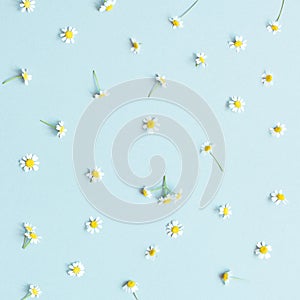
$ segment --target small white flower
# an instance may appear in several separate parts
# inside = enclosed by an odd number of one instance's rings
[[[100,12],[107,12],[111,11],[114,7],[116,3],[116,0],[105,0],[104,2],[99,9]]]
[[[94,183],[96,182],[100,182],[102,179],[104,175],[104,174],[101,170],[100,168],[96,167],[93,169],[89,169],[88,173],[86,173],[86,175],[90,180],[90,182]]]
[[[271,87],[273,84],[273,77],[272,73],[271,73],[268,71],[266,71],[266,72],[262,74],[262,77],[261,82],[262,82],[264,86],[269,87]]]
[[[63,121],[59,121],[57,125],[56,124],[57,135],[60,139],[61,138],[66,135],[67,130],[64,125],[64,122]]]
[[[38,157],[34,154],[26,154],[19,162],[21,167],[25,172],[32,171],[37,171],[39,168],[39,164]]]
[[[39,243],[41,238],[43,237],[39,236],[38,235],[38,234],[34,232],[27,232],[24,234],[27,239],[30,240],[30,244],[37,244]]]
[[[61,28],[62,33],[60,35],[62,41],[68,44],[72,43],[72,45],[75,41],[74,40],[75,35],[78,34],[77,30],[74,28],[70,26],[69,26],[62,29]]]
[[[145,187],[141,190],[141,194],[142,193],[144,197],[151,198],[153,196],[150,190]]]
[[[22,0],[20,4],[21,10],[22,12],[26,12],[24,11],[31,13],[35,8],[35,1],[31,0]]]
[[[174,200],[177,201],[182,199],[183,190],[181,188],[179,191],[174,194]]]
[[[243,99],[240,97],[236,97],[234,96],[229,100],[228,105],[232,112],[238,112],[236,113],[244,112],[245,103]]]
[[[138,283],[132,280],[128,280],[123,286],[123,290],[129,293],[131,293],[135,294],[138,290]]]
[[[85,223],[87,232],[92,233],[90,234],[99,233],[100,229],[102,229],[102,225],[103,221],[98,217],[94,218],[91,216],[89,219],[89,221]]]
[[[155,246],[149,246],[146,251],[145,254],[145,258],[151,260],[155,260],[157,257],[158,252],[160,252],[159,248],[158,247],[158,246],[153,245]]]
[[[175,239],[183,234],[183,228],[182,224],[181,224],[176,220],[174,220],[172,221],[166,225],[166,231],[167,235],[174,239]]]
[[[183,20],[180,18],[176,16],[176,17],[169,18],[170,23],[171,22],[173,29],[180,28],[184,27],[183,26]]]
[[[27,85],[30,83],[28,82],[32,80],[32,75],[28,74],[28,69],[25,68],[21,70],[22,72],[22,74],[21,75],[26,86]]]
[[[219,215],[224,219],[226,219],[230,218],[230,217],[232,214],[231,206],[228,204],[224,204],[226,205],[221,205],[219,208]]]
[[[226,285],[230,283],[229,282],[232,276],[232,272],[228,270],[228,271],[225,272],[221,274],[221,278],[222,282]]]
[[[29,223],[25,222],[23,224],[24,229],[28,232],[35,232],[36,229],[37,228]]]
[[[99,93],[94,94],[93,98],[95,99],[99,99],[104,97],[109,96],[109,92],[106,90],[100,90]]]
[[[281,124],[279,121],[276,125],[276,126],[269,128],[269,130],[272,136],[274,136],[278,138],[282,136],[287,129],[285,125],[286,124]]]
[[[273,21],[275,22],[270,22],[268,26],[267,25],[267,29],[268,31],[273,33],[273,35],[274,35],[279,32],[281,32],[281,25],[277,22],[279,21]]]
[[[271,256],[269,252],[273,251],[272,250],[272,248],[269,244],[268,246],[263,240],[262,242],[258,242],[256,245],[255,254],[261,259],[269,259]]]
[[[167,86],[166,77],[162,75],[158,74],[156,74],[155,79],[162,87],[166,87]]]
[[[287,200],[285,196],[285,195],[282,190],[276,190],[274,191],[270,194],[270,195],[272,202],[273,202],[277,205],[283,204],[287,204],[288,201]]]
[[[247,45],[247,40],[243,40],[243,37],[241,36],[236,36],[234,40],[229,42],[229,47],[232,48],[233,48],[237,51],[235,52],[239,52],[241,50],[245,50],[245,49]]]
[[[133,53],[138,54],[139,54],[141,45],[142,44],[135,39],[134,38],[130,38],[131,46],[132,44],[131,50]]]
[[[84,275],[85,271],[85,269],[82,263],[80,262],[73,262],[75,263],[71,263],[68,267],[69,271],[68,269],[68,275],[70,275],[72,277],[80,277]]]
[[[143,129],[147,131],[149,133],[154,133],[155,131],[159,131],[159,128],[160,124],[158,122],[158,118],[149,116],[144,119],[143,120]]]
[[[206,59],[207,57],[205,53],[196,53],[195,63],[196,67],[200,65],[204,68],[207,66]]]
[[[200,148],[200,152],[205,155],[210,153],[212,152],[213,144],[211,142],[207,141],[208,142],[203,143]]]
[[[39,287],[40,286],[34,285],[30,285],[29,288],[28,298],[30,296],[32,298],[39,298],[39,296],[40,296],[42,292]]]
[[[166,194],[168,195],[159,198],[158,203],[158,204],[162,205],[160,204],[170,204],[174,199],[175,201],[174,196],[173,194]]]

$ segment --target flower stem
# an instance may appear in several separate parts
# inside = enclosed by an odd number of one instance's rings
[[[285,0],[282,0],[282,2],[279,14],[276,20],[276,22],[278,22],[281,16],[285,2]]]
[[[101,91],[101,90],[97,76],[95,71],[93,69],[93,75],[96,86],[99,92]]]
[[[9,82],[18,78],[22,78],[22,75],[18,75],[13,77],[12,77],[2,82],[2,84],[5,84]]]
[[[186,11],[179,16],[179,18],[181,18],[187,14],[198,2],[200,0],[196,0]]]
[[[22,300],[28,299],[31,295],[29,292],[26,296],[21,299]]]
[[[136,300],[139,300],[136,294],[136,293],[133,292],[133,295]]]
[[[56,126],[48,123],[42,120],[39,121],[50,127],[56,129]]]
[[[213,158],[214,160],[217,164],[222,172],[224,171],[222,167],[216,158],[211,151],[210,154]]]
[[[30,243],[30,239],[29,239],[25,236],[24,235],[24,239],[22,247],[24,249],[28,248],[27,247]]]
[[[161,187],[156,187],[158,188],[150,189],[151,192],[157,191],[161,189]]]
[[[155,89],[157,88],[159,83],[157,81],[152,87],[147,97],[149,98],[152,94]]]
[[[233,276],[230,276],[230,278],[238,280],[247,280],[245,279]]]

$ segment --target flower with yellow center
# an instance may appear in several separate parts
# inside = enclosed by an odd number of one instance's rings
[[[37,228],[29,223],[25,223],[27,222],[23,223],[23,225],[24,229],[28,232],[35,232],[36,229]]]
[[[136,54],[139,54],[141,46],[141,43],[136,40],[137,39],[131,38],[130,39],[131,44],[132,48],[131,46],[131,51]]]
[[[279,122],[273,127],[269,128],[269,130],[272,136],[274,136],[278,138],[282,136],[287,129],[285,125],[286,124],[283,124]]]
[[[228,102],[228,105],[232,112],[236,112],[239,113],[244,112],[245,103],[243,99],[240,97],[232,96]]]
[[[276,33],[281,32],[281,25],[276,21],[272,22],[271,21],[267,27],[267,29],[268,31],[273,33],[273,35],[278,34]]]
[[[182,19],[176,16],[176,17],[169,18],[169,20],[172,25],[173,29],[180,28],[181,28],[183,27],[183,23]]]
[[[33,154],[28,154],[23,157],[22,158],[19,162],[21,167],[25,172],[34,171],[38,171],[39,167],[39,163],[37,155]]]
[[[132,280],[128,280],[128,282],[127,280],[123,286],[123,290],[129,293],[132,293],[134,295],[135,299],[138,299],[136,295],[136,293],[138,290],[138,283],[136,281]]]
[[[174,220],[170,222],[166,225],[166,231],[167,235],[174,239],[175,239],[183,234],[183,225],[178,222],[180,221]]]
[[[111,11],[114,7],[116,3],[116,0],[105,0],[103,4],[100,6],[99,11],[102,12],[107,12]]]
[[[203,143],[200,148],[200,153],[204,155],[209,154],[213,159],[218,166],[221,171],[223,172],[223,169],[221,165],[215,156],[212,151],[213,147],[213,144],[211,142],[207,141],[208,142]]]
[[[158,246],[154,245],[153,246],[149,246],[146,251],[145,254],[145,258],[149,260],[155,260],[157,257],[158,252],[160,252],[160,248],[159,250]]]
[[[163,196],[159,198],[158,203],[159,205],[163,204],[163,205],[172,203],[175,199],[174,198],[174,194],[168,194],[165,196]]]
[[[25,68],[26,69],[22,69],[22,73],[21,75],[26,86],[27,85],[30,83],[28,82],[32,80],[32,75],[29,74],[27,69]]]
[[[162,87],[166,87],[167,86],[166,77],[164,75],[156,74],[155,77],[156,82],[158,82]]]
[[[32,0],[22,0],[20,4],[21,10],[22,12],[26,12],[31,13],[35,8],[35,4],[36,2]]]
[[[242,36],[236,36],[234,40],[229,42],[229,47],[234,49],[237,51],[235,52],[240,52],[240,50],[245,50],[245,49],[247,45],[247,40],[244,40]]]
[[[262,77],[261,82],[262,82],[264,86],[269,87],[273,85],[273,78],[274,80],[272,73],[269,72],[269,71],[265,71],[267,72],[263,73],[261,79]]]
[[[24,297],[20,300],[24,300],[30,298],[39,298],[40,294],[41,296],[42,291],[40,290],[39,286],[35,285],[29,285],[28,292],[25,297]]]
[[[277,205],[283,204],[287,204],[288,201],[287,200],[285,195],[281,189],[280,190],[276,190],[271,193],[270,195],[272,202],[276,204]]]
[[[182,199],[183,191],[181,188],[177,193],[174,194],[174,200],[177,201]]]
[[[268,246],[263,240],[262,242],[258,242],[256,245],[255,254],[261,259],[269,259],[271,257],[270,252],[271,250],[272,252],[272,248],[269,244]]]
[[[84,275],[85,271],[85,269],[82,263],[80,262],[73,262],[75,263],[71,263],[68,267],[68,269],[69,269],[67,273],[72,277],[80,277]]]
[[[141,192],[144,197],[151,198],[152,196],[151,190],[150,190],[145,187],[141,190]]]
[[[63,121],[59,121],[57,125],[56,124],[57,135],[60,139],[61,138],[66,135],[67,130],[64,125],[64,122]]]
[[[231,270],[230,272],[229,270],[225,272],[220,275],[222,282],[226,285],[228,284],[230,280],[232,275],[231,272]]]
[[[143,129],[149,133],[151,134],[160,130],[159,129],[160,124],[158,122],[158,118],[149,116],[143,119]]]
[[[37,244],[41,241],[40,240],[42,237],[37,234],[38,233],[31,231],[33,232],[27,232],[24,234],[27,239],[28,243],[30,240],[30,244]],[[25,246],[24,248],[26,248]]]
[[[207,65],[206,60],[207,57],[205,53],[196,53],[195,63],[196,67],[200,66],[201,65],[204,69]]]
[[[101,170],[101,169],[96,166],[94,169],[89,169],[89,170],[86,174],[86,176],[91,180],[89,181],[93,183],[97,182],[100,182],[102,179],[104,175],[104,174]]]
[[[104,97],[109,96],[109,92],[106,90],[100,90],[99,92],[94,94],[93,98],[96,99],[100,99]]]
[[[232,214],[231,206],[228,204],[224,204],[226,205],[221,205],[219,208],[219,215],[224,219],[226,219],[230,218],[230,217]]]
[[[62,33],[60,35],[62,41],[68,44],[72,43],[72,45],[75,41],[74,40],[75,35],[78,34],[78,31],[74,28],[70,26],[66,27],[61,29]]]
[[[101,228],[102,230],[102,225],[103,221],[98,217],[94,218],[91,216],[89,219],[89,221],[85,223],[87,232],[92,233],[90,234],[99,233],[100,231]]]

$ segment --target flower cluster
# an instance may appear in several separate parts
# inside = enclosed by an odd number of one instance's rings
[[[30,223],[24,223],[23,226],[25,230],[24,237],[23,245],[22,248],[25,249],[26,249],[28,245],[33,244],[37,244],[40,242],[41,236],[39,236],[36,232],[36,227],[31,225]]]

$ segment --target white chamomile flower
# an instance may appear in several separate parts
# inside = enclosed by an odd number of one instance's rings
[[[135,294],[138,290],[138,283],[132,280],[128,280],[123,286],[123,290],[129,293]]]
[[[38,156],[34,154],[26,154],[19,162],[21,167],[25,172],[32,171],[37,171],[39,169],[39,165]]]
[[[145,187],[141,190],[141,194],[142,193],[144,197],[151,198],[153,196],[150,190]]]
[[[38,235],[36,232],[27,232],[23,235],[28,239],[29,242],[30,240],[30,244],[37,244],[39,243],[41,238],[43,237],[39,236]]]
[[[99,9],[100,12],[107,12],[111,11],[114,7],[116,3],[116,0],[104,0],[104,2]]]
[[[25,222],[23,224],[24,229],[28,232],[35,232],[36,229],[37,228],[29,223]]]
[[[163,196],[159,198],[158,203],[159,204],[170,204],[174,199],[174,195],[172,194],[168,194],[165,196]]]
[[[153,245],[155,246],[149,246],[146,251],[145,254],[145,258],[151,260],[155,260],[157,257],[158,252],[160,252],[159,248],[158,247],[158,246]]]
[[[75,263],[71,263],[68,267],[69,271],[68,269],[68,275],[70,275],[72,277],[80,277],[84,275],[85,271],[85,269],[82,263],[80,262],[73,262]]]
[[[61,138],[66,135],[67,130],[64,125],[64,122],[63,121],[59,121],[57,125],[56,124],[57,135],[60,139]]]
[[[173,29],[180,28],[184,27],[183,26],[183,20],[180,18],[176,16],[175,17],[169,18],[170,23],[171,22]]]
[[[262,82],[264,86],[269,87],[273,85],[273,77],[272,73],[271,73],[268,71],[266,71],[266,72],[262,74],[262,77],[261,82]]]
[[[172,221],[166,225],[166,231],[167,235],[171,237],[172,238],[176,239],[177,237],[182,235],[183,233],[183,228],[182,224],[181,224],[176,220],[174,220]]]
[[[141,43],[136,40],[137,39],[131,38],[130,39],[131,44],[132,48],[131,46],[131,51],[136,54],[139,54],[141,46]]]
[[[93,97],[95,99],[99,99],[104,97],[109,96],[109,92],[106,90],[100,90],[99,93],[95,93]]]
[[[99,233],[100,229],[102,229],[102,225],[103,221],[98,217],[94,218],[91,216],[89,219],[89,221],[85,223],[87,232],[92,233],[90,234]]]
[[[224,204],[226,205],[221,205],[219,208],[219,215],[224,219],[226,219],[230,218],[230,217],[232,214],[231,206],[228,204]]]
[[[196,53],[195,63],[196,67],[200,65],[204,68],[207,66],[206,59],[207,57],[205,53]]]
[[[243,40],[243,37],[241,36],[236,36],[234,40],[229,42],[229,47],[232,48],[233,48],[237,51],[235,52],[239,52],[241,50],[245,50],[245,49],[247,45],[247,40]]]
[[[278,138],[282,136],[287,129],[285,125],[286,124],[282,124],[279,122],[273,127],[269,128],[269,130],[272,136],[274,136]]]
[[[181,188],[179,191],[174,194],[174,200],[177,201],[182,199],[183,190]]]
[[[35,8],[35,1],[31,0],[22,0],[20,4],[21,10],[23,12],[27,12],[32,13]]]
[[[243,99],[240,97],[236,97],[234,96],[229,100],[228,105],[232,112],[238,112],[236,113],[244,112],[245,103]]]
[[[155,79],[162,87],[166,87],[167,86],[166,77],[162,75],[158,74],[156,74]]]
[[[160,124],[158,122],[158,118],[149,116],[144,119],[143,120],[143,129],[147,131],[149,133],[154,133],[155,131],[159,131],[159,128]]]
[[[94,183],[96,182],[100,182],[102,179],[104,175],[104,174],[101,170],[100,168],[96,167],[93,169],[89,169],[88,173],[86,173],[86,175],[90,180],[90,182]]]
[[[200,148],[200,152],[205,155],[210,153],[212,152],[213,144],[211,142],[207,141],[208,142],[203,143]]]
[[[269,244],[268,246],[263,240],[262,242],[258,242],[256,245],[255,254],[261,259],[269,259],[271,256],[269,252],[273,251],[272,250],[272,248]]]
[[[28,74],[28,69],[25,68],[21,70],[22,72],[22,74],[21,75],[26,86],[27,85],[30,83],[28,82],[32,80],[32,75]]]
[[[274,35],[279,32],[281,32],[281,25],[276,21],[272,22],[270,22],[267,27],[267,29],[268,31],[273,33]]]
[[[229,270],[221,274],[221,276],[220,276],[223,283],[226,285],[228,284],[232,276],[232,272]]]
[[[22,298],[22,300],[24,300],[30,298],[39,298],[39,296],[40,296],[42,292],[40,288],[39,287],[39,286],[31,284],[30,286],[29,284],[28,292],[25,297]]]
[[[61,28],[62,33],[60,35],[62,41],[68,44],[72,43],[72,45],[75,41],[74,40],[75,35],[78,34],[78,31],[74,28],[70,26],[69,26],[62,29]]]
[[[283,204],[287,204],[288,201],[287,200],[285,196],[285,195],[282,190],[276,190],[274,191],[270,194],[270,195],[272,202],[273,202],[277,205]]]

